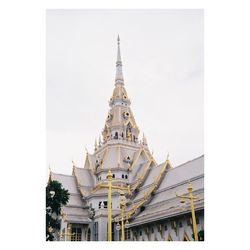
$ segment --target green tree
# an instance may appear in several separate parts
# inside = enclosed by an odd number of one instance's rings
[[[59,218],[62,206],[66,205],[68,203],[69,197],[69,193],[67,189],[62,188],[62,184],[60,182],[56,181],[49,181],[46,188],[46,241],[53,241],[54,237],[53,233],[60,229],[60,222]]]
[[[198,233],[198,241],[204,241],[204,230],[200,230]],[[194,234],[192,234],[192,238],[194,239]]]

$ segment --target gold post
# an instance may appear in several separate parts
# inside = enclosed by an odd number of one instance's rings
[[[112,207],[111,209],[112,201],[112,189],[125,190],[127,190],[129,194],[130,192],[130,186],[126,187],[119,186],[113,185],[112,184],[112,174],[111,170],[109,170],[107,176],[108,183],[106,184],[102,184],[98,183],[96,187],[96,189],[94,189],[94,191],[99,189],[102,188],[107,188],[108,190],[108,241],[112,241]]]
[[[186,199],[190,200],[190,204],[192,217],[192,223],[193,227],[194,239],[196,241],[198,241],[197,227],[196,223],[196,219],[194,205],[194,199],[196,199],[199,197],[194,197],[192,193],[193,189],[191,184],[189,181],[188,188],[189,196],[185,196],[176,194],[176,197],[183,198],[181,199]]]
[[[107,175],[108,183],[108,241],[112,241],[112,210],[111,206],[112,198],[112,174],[111,170],[109,170]]]
[[[192,191],[192,187],[191,183],[189,183],[188,188],[190,200],[191,211],[192,215],[193,227],[194,237],[195,241],[198,241],[197,229],[196,220],[195,212],[194,207],[193,198]]]
[[[71,234],[70,222],[69,224],[68,222],[67,231],[67,238],[69,242],[71,239],[70,240]]]
[[[122,229],[121,234],[122,232],[121,237],[121,241],[124,241],[125,240],[124,225],[124,207],[123,204],[121,210],[122,216],[121,221],[122,219],[121,224],[121,231]]]

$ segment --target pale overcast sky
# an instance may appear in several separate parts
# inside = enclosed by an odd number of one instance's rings
[[[203,10],[47,10],[47,52],[46,56],[47,78],[47,165],[51,166],[52,171],[68,174],[72,171],[72,159],[78,167],[83,167],[85,156],[85,147],[92,153],[95,138],[101,133],[109,109],[108,102],[114,87],[115,67],[117,47],[117,34],[121,37],[121,52],[126,90],[131,100],[131,107],[141,132],[145,132],[149,147],[153,151],[157,162],[160,163],[166,159],[168,152],[173,166],[177,166],[203,154],[203,114],[204,110],[203,95]]]

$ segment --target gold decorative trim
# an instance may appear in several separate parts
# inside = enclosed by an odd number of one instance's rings
[[[190,240],[185,230],[184,232],[183,241],[190,241]]]
[[[169,232],[168,234],[167,241],[173,241],[171,236]]]
[[[162,176],[165,171],[167,166],[168,166],[169,161],[167,160],[166,160],[164,165],[160,173],[153,183],[153,184],[145,194],[142,200],[134,204],[130,210],[126,213],[126,215],[128,219],[145,203],[146,203],[149,197],[152,193],[158,187],[159,181],[160,181]]]

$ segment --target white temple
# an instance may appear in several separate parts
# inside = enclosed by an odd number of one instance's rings
[[[62,212],[61,229],[56,240],[99,241],[107,241],[107,226],[108,212],[107,207],[108,197],[107,189],[100,186],[107,183],[107,171],[112,170],[112,184],[121,187],[128,188],[125,192],[126,204],[124,213],[126,221],[125,240],[136,241],[186,241],[193,240],[193,231],[190,206],[188,202],[184,205],[180,202],[180,198],[176,197],[176,193],[188,195],[187,187],[189,182],[193,185],[193,195],[198,197],[194,202],[197,226],[198,232],[204,230],[204,156],[199,157],[176,167],[172,167],[169,159],[158,165],[149,149],[145,135],[139,140],[140,131],[136,123],[131,107],[131,103],[124,85],[120,47],[120,40],[118,35],[118,48],[116,66],[115,86],[109,102],[109,110],[99,142],[95,141],[93,154],[87,152],[84,167],[77,167],[73,164],[72,175],[66,175],[50,172],[49,180],[56,180],[62,183],[63,187],[70,191],[70,199],[68,204],[64,207]],[[117,230],[116,221],[121,217],[121,211],[119,205],[120,193],[119,189],[112,189],[112,238],[116,241],[121,240],[121,230]]]

